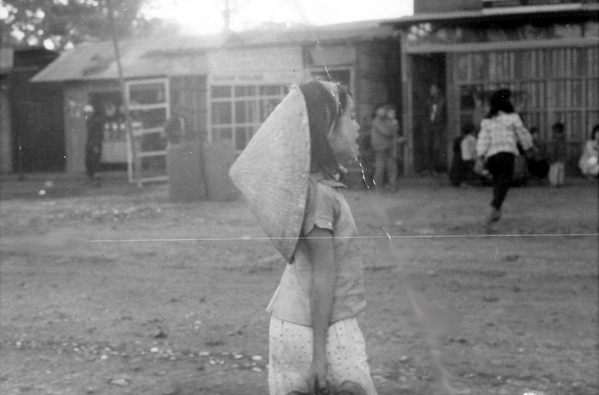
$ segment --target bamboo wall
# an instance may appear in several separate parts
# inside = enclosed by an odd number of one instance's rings
[[[460,124],[470,121],[478,124],[482,115],[486,112],[485,101],[496,88],[510,88],[513,93],[513,102],[528,128],[537,126],[546,140],[551,140],[551,125],[556,122],[564,123],[569,144],[569,168],[575,166],[583,144],[589,137],[593,125],[599,123],[599,47],[570,47],[568,48],[549,48],[455,53],[453,57],[453,78],[455,101],[459,115],[455,120]],[[459,125],[455,124],[454,133],[459,133]]]

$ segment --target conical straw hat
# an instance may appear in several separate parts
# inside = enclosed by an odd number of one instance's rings
[[[232,166],[229,174],[233,182],[239,189],[260,225],[277,249],[289,263],[292,259],[300,233],[306,204],[310,166],[310,139],[308,117],[304,97],[299,88],[294,88],[275,109],[253,137]]]

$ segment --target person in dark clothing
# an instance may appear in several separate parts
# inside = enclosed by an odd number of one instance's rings
[[[100,163],[102,154],[102,150],[104,127],[104,120],[102,114],[94,109],[91,105],[86,105],[84,110],[86,121],[87,136],[85,156],[86,175],[91,179],[95,179],[100,167]]]
[[[440,160],[440,156],[444,156],[444,152],[441,148],[445,137],[446,119],[446,112],[445,114],[446,103],[445,99],[441,92],[439,85],[435,83],[430,86],[429,96],[427,102],[427,109],[425,123],[424,127],[425,139],[424,138],[429,173],[433,174],[437,172]]]
[[[527,161],[528,169],[531,176],[542,181],[546,178],[549,171],[548,152],[548,147],[546,142],[542,140],[540,130],[536,127],[532,127],[530,130],[533,142],[533,149],[531,157]]]
[[[449,174],[449,178],[452,185],[458,187],[465,183],[473,184],[480,178],[474,171],[474,166],[476,158],[476,138],[474,135],[476,129],[470,121],[462,126],[462,134],[454,139],[452,148],[453,154],[452,162]]]

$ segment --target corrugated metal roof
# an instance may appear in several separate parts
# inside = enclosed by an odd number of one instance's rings
[[[364,40],[381,39],[392,36],[393,30],[390,25],[381,25],[381,21],[363,21],[351,23],[291,29],[283,31],[257,31],[208,36],[165,36],[119,41],[124,78],[141,78],[170,75],[208,74],[206,52],[212,49],[229,48],[243,48],[255,46],[300,44],[314,42],[324,43],[345,40]],[[32,82],[47,82],[116,79],[118,74],[112,41],[111,42],[85,43],[65,52],[57,59],[33,78]]]
[[[278,44],[300,44],[312,42],[318,42],[323,43],[339,41],[366,41],[376,39],[384,39],[393,35],[393,30],[387,25],[381,25],[386,20],[373,20],[312,27],[309,26],[277,32],[260,31],[252,32],[247,32],[236,34],[239,39],[237,46],[267,45]],[[236,44],[230,43],[231,46]]]
[[[194,37],[163,37],[151,37],[143,39],[123,40],[119,42],[119,51],[121,55],[121,61],[125,78],[142,78],[158,76],[173,75],[206,74],[207,70],[207,64],[205,50],[212,47],[216,48],[222,45],[222,39],[210,36]],[[46,82],[118,79],[118,72],[113,42],[99,42],[97,43],[83,43],[70,50],[63,52],[58,59],[32,78],[32,82]],[[175,58],[166,56],[151,56],[162,51],[185,51],[190,48],[201,49],[185,56]]]
[[[599,4],[587,3],[580,4],[568,4],[540,5],[507,7],[489,8],[472,11],[463,11],[432,13],[425,13],[393,19],[382,23],[389,24],[399,27],[404,27],[420,23],[449,21],[450,22],[457,22],[491,20],[495,21],[506,20],[511,20],[534,17],[536,18],[548,16],[570,17],[578,15],[583,16],[596,17],[599,10]]]

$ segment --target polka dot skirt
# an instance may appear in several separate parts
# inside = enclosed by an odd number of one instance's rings
[[[308,385],[306,381],[306,376],[312,360],[312,328],[295,324],[272,317],[270,324],[269,381],[270,395],[287,395],[295,391],[301,393],[308,393]],[[330,326],[327,335],[327,357],[329,364],[327,381],[339,391],[346,390],[344,393],[355,395],[376,395],[377,393],[371,378],[365,350],[365,341],[355,318],[351,318],[337,322]]]

